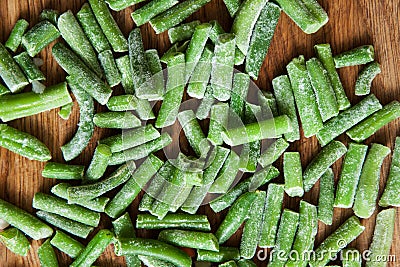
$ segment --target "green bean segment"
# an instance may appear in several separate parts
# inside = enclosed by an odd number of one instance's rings
[[[106,78],[107,82],[110,86],[111,87],[113,87],[117,85],[121,82],[121,75],[118,69],[113,55],[111,50],[106,50],[100,53],[99,52],[98,58]]]
[[[29,24],[26,20],[22,19],[19,19],[15,24],[4,46],[8,48],[13,52],[15,53],[21,43],[22,37],[29,26]]]
[[[120,11],[128,7],[139,3],[143,1],[144,0],[106,0],[106,2],[112,10],[119,11]]]
[[[164,230],[160,232],[158,238],[159,240],[176,246],[207,250],[215,251],[219,252],[219,246],[218,241],[215,236],[211,233],[196,232],[192,231],[182,230]]]
[[[84,170],[84,166],[78,165],[71,165],[53,162],[48,162],[45,166],[42,172],[42,176],[46,178],[65,179],[81,179],[83,178]]]
[[[197,26],[200,25],[200,21],[196,20],[193,21],[189,22],[188,22],[175,27],[168,30],[168,36],[171,43],[173,44],[180,41],[184,41],[190,39],[192,36]]]
[[[96,180],[102,177],[105,172],[112,154],[110,147],[104,144],[99,144],[96,148],[92,158],[92,160],[86,172],[85,176],[86,180]]]
[[[338,68],[365,64],[373,61],[374,59],[374,47],[371,45],[364,45],[342,53],[338,55],[334,56],[335,67]]]
[[[18,65],[10,54],[4,46],[0,43],[0,58],[2,59],[0,63],[0,75],[4,82],[11,92],[17,92],[23,89],[28,83],[28,81],[24,75],[24,74]]]
[[[58,265],[57,255],[56,255],[54,250],[51,244],[50,243],[50,239],[47,239],[38,249],[37,251],[40,263],[42,267],[57,267]]]
[[[386,184],[385,189],[379,201],[379,206],[385,207],[392,206],[396,206],[394,207],[400,206],[400,184],[397,179],[400,168],[400,137],[396,137],[395,144],[392,157],[388,179]]]
[[[240,254],[238,249],[234,247],[226,247],[220,246],[219,252],[210,251],[204,250],[197,250],[197,260],[201,261],[212,262],[223,262],[231,260],[239,260],[240,258]]]
[[[30,248],[30,243],[23,233],[16,228],[12,227],[10,227],[0,232],[0,243],[1,243],[11,251],[16,254],[23,256],[27,256],[28,252]]]
[[[148,214],[138,214],[136,223],[136,227],[140,229],[157,229],[178,228],[190,230],[206,231],[210,231],[210,225],[208,221],[207,216],[203,215],[174,214],[167,214],[164,218],[160,220],[155,216]]]
[[[258,160],[261,166],[265,167],[270,165],[276,161],[286,150],[289,146],[289,143],[283,138],[278,138],[261,154]]]
[[[367,155],[362,169],[360,178],[355,198],[354,203],[353,209],[356,215],[360,218],[368,218],[372,215],[375,210],[376,202],[378,194],[381,168],[384,160],[391,152],[389,148],[385,146],[378,144],[373,143]]]
[[[302,169],[300,156],[300,152],[286,152],[284,155],[284,162],[283,162],[285,185],[285,191],[289,196],[294,197],[302,197],[304,193],[303,184]]]
[[[333,217],[334,199],[335,198],[334,193],[334,176],[333,172],[330,167],[322,176],[320,180],[320,189],[318,203],[318,219],[322,222],[327,225],[331,225]]]
[[[355,94],[359,96],[362,95],[366,95],[370,93],[372,82],[377,75],[381,73],[381,71],[380,64],[376,62],[371,62],[373,63],[370,63],[360,72],[358,77],[356,81],[355,90]]]
[[[44,75],[35,64],[33,60],[28,54],[27,52],[23,52],[14,57],[14,59],[20,67],[28,79],[29,82],[36,81],[45,80],[46,78]]]
[[[158,15],[166,11],[171,8],[175,5],[179,3],[179,1],[175,0],[152,0],[147,4],[140,8],[135,10],[131,15],[132,18],[135,23],[138,27],[148,22],[153,18]]]
[[[72,258],[76,258],[84,249],[85,248],[83,244],[64,233],[60,231],[56,231],[56,233],[52,239],[51,238],[50,244],[57,248],[61,251],[65,253]]]
[[[51,22],[45,20],[40,22],[33,27],[27,32],[23,35],[22,40],[22,44],[30,56],[33,57],[35,56],[44,48],[60,36],[60,32],[58,30]]]

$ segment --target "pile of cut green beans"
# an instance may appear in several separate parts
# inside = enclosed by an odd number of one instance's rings
[[[58,267],[57,250],[73,259],[71,266],[92,266],[109,245],[113,244],[116,256],[124,256],[127,266],[172,267],[187,267],[199,264],[238,267],[256,266],[254,261],[258,248],[273,248],[267,266],[326,266],[340,253],[344,266],[362,266],[361,252],[347,246],[366,229],[359,220],[370,218],[376,211],[376,204],[383,208],[378,211],[367,267],[387,266],[378,260],[389,255],[396,218],[396,207],[400,207],[400,137],[396,138],[386,185],[380,200],[378,195],[383,161],[391,154],[391,149],[379,143],[363,143],[381,128],[400,117],[400,103],[395,101],[383,106],[371,91],[373,79],[381,72],[372,45],[364,45],[334,56],[329,44],[315,45],[315,57],[306,60],[301,54],[286,66],[287,73],[272,79],[273,92],[257,92],[257,105],[250,101],[249,85],[258,77],[282,10],[308,35],[315,32],[328,22],[328,15],[316,0],[278,0],[271,2],[264,0],[223,0],[234,23],[230,32],[226,33],[218,22],[183,21],[211,0],[151,0],[130,14],[137,27],[125,37],[110,12],[122,10],[143,0],[88,0],[76,14],[47,9],[42,11],[39,22],[29,29],[29,23],[23,19],[18,20],[4,45],[0,44],[0,75],[5,85],[0,84],[0,146],[29,159],[46,162],[42,174],[43,178],[63,180],[52,187],[49,193],[37,192],[32,200],[35,216],[0,198],[0,243],[16,255],[27,256],[31,248],[30,240],[44,240],[36,252],[43,267]],[[72,139],[61,147],[64,162],[50,162],[52,155],[48,147],[38,139],[5,123],[58,108],[60,119],[68,120],[74,108],[71,92],[79,107],[79,126]],[[46,77],[40,69],[40,59],[35,57],[48,45],[59,38],[65,40],[52,45],[52,56],[67,74],[66,81],[59,84],[46,86]],[[176,123],[180,124],[193,153],[189,155],[181,152],[173,159],[162,160],[159,151],[173,143],[172,137],[163,129]],[[167,31],[172,47],[161,56],[156,49],[145,49],[140,26],[148,22],[157,34]],[[364,64],[355,84],[355,95],[365,97],[359,102],[351,106],[336,69]],[[318,246],[314,246],[319,222],[331,226],[335,207],[353,209],[353,214]],[[321,149],[303,170],[300,151],[290,151],[290,144],[301,139],[301,131],[306,139],[316,135]],[[119,133],[98,140],[89,166],[69,164],[91,143],[95,127],[117,129]],[[319,182],[318,204],[301,200],[297,212],[284,207],[284,196],[301,197]],[[216,213],[227,211],[220,225],[211,225],[208,217],[197,212],[202,204],[207,204]],[[197,110],[180,110],[184,94],[200,102]],[[157,240],[135,236],[137,228],[158,232]],[[227,246],[226,242],[243,226],[240,245],[236,247]],[[332,164],[344,157],[336,187]],[[140,202],[133,222],[127,208],[139,198]],[[112,220],[112,229],[97,229],[106,215]],[[282,172],[272,165],[280,158],[284,159]],[[234,71],[234,65],[244,65],[245,73]],[[96,102],[107,107],[101,112],[95,112]],[[345,133],[348,138],[346,144],[335,139]],[[242,122],[232,127],[232,115]],[[281,175],[285,183],[270,182]],[[161,104],[159,110],[152,110],[156,101]],[[202,126],[205,121],[209,124],[207,133]],[[270,145],[263,148],[264,140],[270,141]]]

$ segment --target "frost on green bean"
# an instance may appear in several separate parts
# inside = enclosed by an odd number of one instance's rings
[[[276,161],[286,150],[289,147],[289,143],[283,138],[278,138],[261,154],[258,160],[261,166],[266,167],[270,165]]]
[[[127,111],[128,112],[120,111],[115,111],[111,112],[104,112],[96,113],[93,118],[93,121],[95,125],[101,128],[127,129],[134,128],[141,126],[141,122],[140,119],[131,112]]]
[[[22,19],[19,19],[15,24],[5,44],[4,45],[11,50],[11,51],[15,53],[21,43],[22,37],[29,26],[29,24],[26,20]]]
[[[240,255],[239,250],[235,247],[226,247],[220,246],[220,248],[219,252],[210,251],[204,250],[197,250],[197,260],[201,261],[210,262],[217,262],[215,263],[223,262],[231,260],[238,260],[240,259]]]
[[[59,16],[59,12],[58,10],[50,9],[45,9],[40,13],[39,18],[40,21],[47,20],[51,22],[52,24],[56,26],[57,25],[57,21]]]
[[[327,225],[331,225],[332,224],[334,204],[334,176],[333,172],[330,167],[322,176],[320,179],[320,189],[318,203],[318,219],[322,222]]]
[[[96,148],[92,158],[92,160],[85,174],[85,178],[88,180],[96,180],[102,177],[108,165],[108,162],[112,154],[110,147],[104,144],[99,144]]]
[[[99,52],[98,58],[106,78],[107,82],[110,86],[111,87],[113,87],[117,85],[121,82],[121,75],[118,69],[112,53],[111,50],[106,50],[100,53]]]
[[[284,159],[283,163],[285,184],[285,191],[289,196],[293,197],[297,196],[298,197],[302,197],[304,193],[303,184],[302,169],[300,156],[300,152],[286,152],[284,155]]]
[[[68,235],[60,231],[56,231],[56,233],[50,242],[51,244],[52,245],[72,258],[76,258],[84,249],[84,245],[79,242]]]
[[[175,27],[168,30],[168,36],[171,43],[173,44],[180,41],[184,41],[189,39],[192,37],[193,33],[195,30],[196,26],[200,25],[200,21],[198,20],[193,20],[195,21],[188,22]]]
[[[28,252],[30,248],[30,243],[23,233],[16,228],[12,227],[10,227],[0,232],[0,243],[2,244],[8,249],[14,253],[23,256],[27,256]]]
[[[110,9],[117,11],[120,11],[130,6],[132,6],[141,2],[145,0],[106,0],[106,3],[109,5]]]
[[[20,67],[25,74],[28,79],[29,82],[36,81],[45,80],[46,78],[44,75],[35,64],[33,60],[28,54],[27,52],[23,52],[14,57],[14,59]]]
[[[159,233],[158,240],[163,241],[170,244],[181,247],[186,247],[214,251],[219,251],[219,246],[218,241],[215,236],[211,233],[207,233],[199,232],[184,230],[164,230]]]
[[[159,219],[155,216],[148,214],[138,214],[136,224],[137,229],[164,229],[177,228],[191,230],[206,231],[210,231],[210,224],[206,215],[201,215],[195,214],[195,215],[175,213],[173,214],[167,214],[163,219]]]
[[[398,179],[400,171],[400,137],[396,137],[394,149],[391,162],[389,175],[386,184],[385,189],[383,193],[379,202],[379,206],[385,207],[390,206],[400,206],[400,184]]]
[[[210,193],[226,193],[230,188],[235,181],[238,173],[239,167],[239,156],[232,150],[229,155],[221,169],[219,173],[209,190]]]
[[[373,61],[374,59],[374,47],[371,45],[364,45],[342,53],[338,55],[334,56],[335,67],[338,68],[365,64]]]
[[[358,95],[366,95],[370,93],[372,82],[377,75],[381,73],[381,71],[380,64],[376,62],[373,62],[369,64],[360,72],[358,77],[356,81],[355,90],[355,94]]]
[[[0,59],[1,57],[0,66],[0,75],[4,82],[11,92],[17,92],[21,90],[28,84],[28,80],[25,77],[23,73],[18,65],[4,46],[0,43]]]
[[[135,10],[131,15],[131,16],[137,27],[138,27],[148,22],[153,18],[162,13],[173,7],[175,5],[179,3],[179,1],[175,0],[153,0],[148,3],[140,8]]]
[[[22,40],[22,44],[30,56],[33,57],[37,55],[40,51],[60,36],[60,32],[58,30],[51,22],[45,20],[40,22],[34,26],[27,32],[23,35]]]

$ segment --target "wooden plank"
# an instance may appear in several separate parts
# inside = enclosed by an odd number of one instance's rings
[[[372,92],[385,104],[395,99],[399,100],[400,84],[399,64],[400,52],[398,17],[400,17],[400,6],[398,1],[384,1],[364,0],[358,1],[336,0],[319,1],[329,13],[330,21],[323,29],[313,35],[305,35],[285,14],[281,17],[267,57],[264,63],[257,83],[262,90],[272,90],[271,82],[272,78],[285,73],[285,66],[293,57],[303,54],[307,57],[314,56],[313,45],[327,42],[331,43],[334,53],[338,53],[363,44],[373,44],[376,49],[377,60],[382,64],[382,73],[374,80]],[[31,205],[34,192],[48,192],[54,180],[41,178],[42,163],[27,160],[4,149],[0,149],[0,197],[26,210],[33,212]],[[52,152],[54,161],[62,162],[60,146],[69,140],[75,132],[78,118],[78,109],[75,103],[73,114],[69,120],[65,121],[58,117],[56,110],[11,122],[10,125],[34,135],[47,144]],[[31,0],[18,1],[12,0],[4,0],[0,12],[1,23],[0,40],[3,44],[17,19],[23,18],[29,21],[31,26],[35,24],[42,9],[51,8],[64,12],[69,9],[76,13],[84,1],[80,0],[69,1]],[[222,0],[215,0],[188,19],[206,21],[217,19],[228,32],[232,23]],[[39,266],[36,250],[41,242],[35,241],[27,258],[16,256],[0,245],[0,266]],[[38,55],[46,62],[42,68],[47,77],[46,85],[54,84],[64,80],[65,75],[52,57],[49,47]],[[166,33],[157,36],[148,24],[142,27],[145,48],[156,48],[162,54],[170,45]],[[400,134],[398,120],[380,130],[377,134],[367,140],[367,143],[377,142],[393,148],[395,137]],[[291,145],[290,150],[301,152],[304,167],[318,151],[319,147],[315,138],[303,139]],[[335,209],[333,225],[327,226],[320,224],[316,244],[318,244],[352,214],[350,209]],[[347,93],[352,103],[357,103],[361,98],[354,96],[354,86],[359,67],[341,69],[340,74]],[[363,250],[367,249],[371,240],[377,212],[370,219],[362,221],[367,229],[351,246]],[[110,135],[113,131],[96,129],[94,138],[88,148],[72,163],[88,165],[97,140],[104,136]],[[126,37],[134,25],[129,14],[135,9],[131,7],[114,14]],[[111,245],[95,264],[102,266],[122,266],[124,262],[123,258],[114,256]],[[400,217],[398,213],[391,254],[400,255]],[[209,215],[213,230],[217,228],[226,211],[216,215],[205,205],[199,212]],[[381,193],[388,173],[390,161],[387,157],[382,168]],[[285,207],[298,210],[299,198],[285,198]],[[317,205],[318,187],[303,197],[308,201]],[[57,253],[62,266],[66,266],[72,261],[65,254]],[[158,233],[140,230],[138,236],[155,238]],[[228,245],[238,245],[240,238],[240,232],[228,241]],[[138,199],[129,209],[134,220],[137,208]],[[102,227],[111,228],[110,220],[103,216]],[[341,162],[337,162],[333,168],[337,179]],[[265,261],[257,261],[259,266],[265,266]],[[395,262],[387,265],[392,267],[400,265]],[[281,169],[281,159],[276,166]],[[341,141],[349,141],[344,137],[340,137]],[[98,110],[105,109],[98,106]]]

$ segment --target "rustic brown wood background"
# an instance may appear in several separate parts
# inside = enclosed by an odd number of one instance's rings
[[[400,39],[399,28],[400,6],[398,1],[373,0],[350,1],[346,0],[321,0],[320,2],[329,14],[330,22],[316,34],[310,35],[304,34],[286,15],[282,15],[257,84],[264,90],[271,90],[271,78],[285,73],[285,66],[293,57],[303,54],[307,57],[313,56],[313,45],[326,42],[331,43],[335,54],[363,44],[374,44],[376,51],[376,58],[382,65],[382,74],[374,81],[372,91],[384,105],[395,99],[399,100],[400,86],[399,62],[400,54]],[[41,175],[44,163],[28,160],[4,149],[0,149],[0,198],[7,200],[32,213],[32,198],[36,192],[49,192],[50,188],[57,181],[50,179],[44,179]],[[75,103],[73,115],[67,122],[59,118],[56,110],[11,122],[10,125],[32,134],[41,140],[51,149],[54,161],[63,162],[60,147],[72,137],[77,127],[78,117],[78,109]],[[38,22],[38,17],[42,9],[51,8],[63,12],[70,9],[76,13],[85,0],[2,0],[0,11],[0,41],[4,43],[18,18],[23,18],[29,21],[31,26]],[[205,22],[216,18],[228,32],[232,22],[222,1],[214,0],[187,20],[199,19]],[[0,266],[39,266],[36,250],[42,241],[34,241],[28,257],[16,256],[0,245]],[[52,58],[49,47],[38,55],[46,62],[42,68],[47,77],[46,85],[58,83],[64,80],[65,74]],[[143,25],[142,30],[145,48],[156,48],[162,54],[170,45],[166,33],[157,36],[149,25]],[[291,145],[290,150],[300,151],[304,167],[318,151],[319,147],[315,138],[304,139]],[[328,227],[320,223],[316,243],[317,245],[352,214],[351,209],[335,209],[333,225]],[[385,127],[367,141],[376,142],[393,148],[395,137],[400,134],[398,121]],[[354,95],[354,86],[359,67],[340,69],[340,74],[348,95],[354,105],[360,99]],[[366,226],[366,231],[350,245],[364,251],[371,243],[376,214],[370,218],[361,222]],[[88,165],[97,140],[112,133],[107,130],[96,129],[95,134],[89,147],[72,163]],[[124,266],[124,259],[114,255],[111,245],[95,264],[101,266]],[[135,9],[131,7],[114,15],[126,37],[134,26],[129,14]],[[398,213],[391,253],[398,256],[397,262],[389,263],[391,267],[400,266],[400,217]],[[208,214],[214,231],[226,212],[216,215],[207,207],[202,207],[201,212]],[[381,192],[389,170],[390,156],[385,161],[382,169]],[[318,189],[316,188],[303,197],[308,201],[317,205]],[[298,211],[298,198],[286,198],[284,206]],[[61,253],[57,253],[62,267],[71,263],[71,259]],[[138,203],[137,199],[130,209],[131,218],[136,219],[135,212]],[[237,234],[227,244],[237,246],[241,236]],[[138,235],[150,237],[157,233],[138,230]],[[111,227],[110,221],[104,215],[101,227]],[[340,161],[334,167],[336,178],[340,169]],[[266,266],[266,262],[258,262],[260,266]],[[341,141],[348,141],[342,136]],[[281,167],[280,160],[276,166]]]

